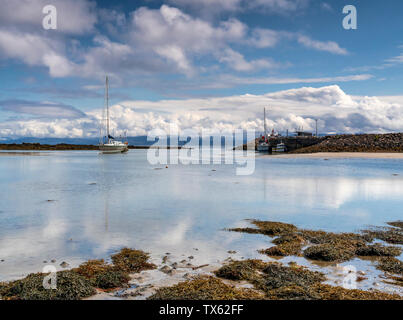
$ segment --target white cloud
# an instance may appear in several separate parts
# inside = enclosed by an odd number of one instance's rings
[[[74,64],[67,59],[63,54],[63,44],[57,41],[52,41],[45,37],[33,34],[10,31],[0,29],[0,55],[13,59],[18,59],[30,66],[45,66],[49,68],[50,75],[54,77],[65,77],[73,74]]]
[[[251,28],[233,17],[216,23],[189,15],[177,8],[163,5],[158,9],[140,8],[133,12],[128,20],[115,10],[109,14],[103,10],[98,10],[88,1],[69,0],[65,2],[58,1],[54,4],[64,13],[59,17],[63,33],[46,33],[40,25],[37,29],[31,24],[35,21],[29,13],[42,5],[42,0],[33,0],[22,10],[12,2],[6,0],[4,13],[10,11],[8,20],[13,22],[13,27],[0,23],[0,57],[19,60],[30,66],[47,67],[51,77],[67,77],[71,76],[93,78],[100,78],[107,72],[116,79],[123,80],[129,78],[130,72],[138,75],[147,73],[152,74],[166,73],[193,76],[206,71],[220,69],[219,62],[238,72],[249,72],[262,69],[272,69],[290,64],[273,61],[271,58],[246,58],[239,47],[267,48],[276,46],[281,39],[297,40],[306,47],[338,54],[344,54],[348,52],[333,41],[321,42],[294,33],[258,28]],[[81,42],[64,33],[78,34],[93,31],[97,15],[104,18],[111,37],[99,34],[94,37],[90,44]],[[274,1],[271,5],[286,8],[288,1]],[[76,15],[71,18],[67,13]],[[81,22],[74,22],[79,18]]]
[[[261,59],[246,61],[243,55],[229,48],[228,48],[223,51],[218,58],[220,62],[226,63],[229,66],[235,70],[243,72],[246,71],[253,71],[257,69],[272,69],[278,66],[273,62],[266,59]]]
[[[345,49],[340,47],[336,42],[330,41],[325,42],[314,40],[309,37],[303,35],[299,35],[298,38],[298,42],[308,48],[311,48],[316,50],[329,52],[335,54],[343,55],[347,55],[348,53],[349,52]]]
[[[213,0],[168,0],[168,2],[176,6],[186,9],[188,9],[205,17],[217,15],[221,13],[235,12],[253,10],[264,10],[271,13],[281,14],[301,10],[307,7],[309,0],[219,0],[221,1]]]
[[[309,0],[253,0],[247,2],[250,8],[261,8],[274,12],[281,13],[294,12],[298,10],[302,10],[304,8],[308,6]]]
[[[269,127],[280,131],[291,130],[302,126],[307,130],[314,130],[316,117],[320,119],[319,128],[321,132],[343,132],[347,133],[362,132],[388,132],[399,131],[403,126],[403,99],[390,97],[384,99],[380,97],[359,97],[348,95],[336,85],[317,88],[307,87],[276,92],[263,95],[246,95],[215,98],[150,101],[124,101],[111,107],[111,127],[118,135],[127,130],[128,135],[146,135],[148,131],[158,128],[168,130],[170,122],[175,122],[182,130],[189,128],[196,130],[207,129],[215,131],[231,131],[235,128],[262,130],[263,126],[262,115],[262,107],[268,107],[268,121]],[[4,122],[0,124],[0,136],[72,137],[88,137],[97,135],[99,126],[100,110],[87,112],[87,117],[76,119],[62,119],[52,120],[36,119]]]

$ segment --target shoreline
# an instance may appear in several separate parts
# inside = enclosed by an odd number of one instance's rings
[[[64,144],[50,145],[46,144],[28,143],[24,143],[22,144],[0,144],[0,151],[8,151],[12,152],[25,151],[33,151],[37,152],[42,151],[99,151],[99,145],[84,145]],[[133,145],[129,145],[127,149],[139,149],[143,150],[152,149],[182,149],[182,146],[173,147],[169,146],[149,146]]]
[[[265,258],[234,260],[236,251],[228,251],[229,256],[225,259],[211,264],[195,265],[193,256],[180,257],[170,253],[161,256],[151,258],[150,254],[140,250],[125,248],[111,256],[111,263],[104,260],[90,260],[81,264],[77,267],[58,271],[57,276],[63,278],[61,288],[55,291],[44,290],[42,286],[44,274],[36,273],[19,280],[0,283],[0,295],[4,299],[52,299],[73,300],[77,299],[90,300],[138,300],[153,299],[164,300],[188,298],[192,300],[212,300],[227,299],[235,296],[237,300],[254,299],[312,299],[326,300],[341,299],[368,300],[377,299],[394,299],[403,300],[403,263],[401,259],[403,246],[403,221],[388,222],[389,227],[374,227],[354,233],[335,233],[318,230],[301,229],[294,225],[281,222],[253,220],[249,220],[251,227],[229,229],[225,231],[254,235],[259,234],[269,237],[268,249],[261,250],[255,249]],[[344,287],[346,271],[341,263],[349,262],[356,265],[356,288]],[[357,258],[361,261],[366,261],[368,265],[356,263]],[[200,285],[207,288],[207,292],[199,289]],[[377,238],[383,242],[374,243]]]
[[[315,159],[321,158],[330,159],[353,159],[357,158],[372,159],[403,159],[403,153],[395,152],[319,152],[315,153],[289,153],[285,154],[265,155],[261,156],[264,158],[270,157],[268,158],[293,159],[302,159],[300,158]]]

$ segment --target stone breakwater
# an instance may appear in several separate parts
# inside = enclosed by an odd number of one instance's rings
[[[391,133],[389,134],[368,134],[346,135],[327,136],[317,144],[295,150],[293,153],[306,153],[329,152],[403,152],[403,133]]]

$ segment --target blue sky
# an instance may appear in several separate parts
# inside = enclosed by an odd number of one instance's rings
[[[177,122],[181,127],[227,129],[239,127],[257,129],[261,128],[261,109],[268,104],[274,105],[269,120],[272,127],[280,131],[302,125],[311,129],[315,117],[322,117],[321,128],[328,132],[379,132],[398,131],[403,122],[400,111],[403,104],[402,72],[403,60],[402,22],[403,2],[390,0],[385,3],[373,0],[330,1],[310,0],[172,0],[121,1],[53,0],[58,16],[56,30],[44,30],[42,26],[42,9],[49,0],[0,1],[0,137],[19,136],[90,136],[95,134],[97,118],[103,105],[103,85],[105,73],[111,77],[111,92],[113,125],[134,134],[144,134],[155,126],[165,127],[168,122]],[[345,30],[342,25],[343,7],[348,4],[355,5],[358,17],[358,30]]]

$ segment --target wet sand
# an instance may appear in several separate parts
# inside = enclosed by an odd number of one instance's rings
[[[317,153],[297,154],[286,154],[266,155],[262,157],[268,157],[286,159],[299,159],[303,158],[312,159],[320,158],[329,159],[351,159],[355,158],[366,159],[403,159],[403,153],[382,153],[352,152],[325,152],[321,153]]]

